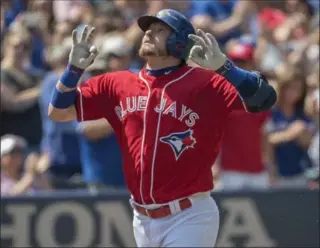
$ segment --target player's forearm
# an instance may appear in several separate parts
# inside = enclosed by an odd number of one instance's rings
[[[240,17],[236,16],[228,19],[219,23],[212,25],[212,33],[216,36],[221,36],[227,33],[240,26],[242,22],[242,18],[241,20]]]
[[[3,98],[1,95],[1,108],[10,112],[16,113],[20,113],[25,111],[35,105],[38,99],[20,99],[16,97],[4,96]]]
[[[1,89],[1,108],[6,110],[10,112],[14,112],[17,113],[22,112],[28,109],[36,104],[38,100],[40,91],[39,87],[35,87],[27,90],[25,90],[19,93],[15,93],[11,88],[9,88],[5,83]]]
[[[275,90],[259,72],[250,72],[242,69],[236,66],[231,62],[228,59],[225,64],[221,68],[216,71],[223,76],[233,85],[234,85],[242,99],[246,105],[249,112],[260,112],[268,110],[272,108],[276,101],[277,97]]]
[[[54,89],[54,90],[48,112],[49,117],[55,121],[62,122],[71,121],[76,119],[76,111],[74,105],[76,101],[76,94],[77,96],[76,89],[77,85],[82,76],[84,70],[75,67],[69,64],[68,66]]]
[[[77,127],[78,132],[79,132],[87,137],[88,139],[93,140],[99,140],[105,138],[109,136],[113,133],[113,130],[110,124],[105,118],[103,118],[96,120],[86,121],[79,123]]]
[[[288,130],[283,130],[285,131],[280,131],[269,134],[268,141],[273,145],[280,145],[278,144],[289,142],[294,140],[297,139],[299,134],[291,132]]]
[[[53,121],[58,122],[69,122],[75,120],[76,120],[77,114],[76,110],[74,105],[66,109],[58,109],[54,107],[50,104],[48,110],[48,115]]]
[[[252,3],[249,1],[243,0],[238,2],[238,3],[234,9],[231,17],[227,18],[227,19],[217,23],[214,23],[214,25],[212,25],[212,31],[214,35],[219,36],[223,35],[226,33],[231,31],[236,28],[240,26],[244,23],[246,16],[250,11],[252,8]]]
[[[29,173],[27,173],[14,185],[9,193],[9,195],[16,195],[24,193],[28,191],[32,186],[34,179],[34,175]]]

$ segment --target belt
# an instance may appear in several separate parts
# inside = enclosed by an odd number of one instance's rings
[[[165,218],[166,217],[173,215],[173,214],[170,208],[169,204],[162,206],[158,208],[152,209],[148,209],[138,205],[134,204],[134,209],[135,207],[136,211],[143,215],[147,216],[153,219]],[[192,204],[189,198],[187,198],[180,200],[178,203],[180,207],[181,211],[191,207],[192,205]]]

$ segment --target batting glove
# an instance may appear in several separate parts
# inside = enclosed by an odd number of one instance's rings
[[[193,41],[195,45],[192,48],[190,52],[189,59],[190,59],[201,67],[215,71],[224,65],[227,59],[227,57],[222,53],[216,40],[214,36],[209,33],[205,33],[199,28],[196,35],[192,34],[189,35],[189,39]]]
[[[69,64],[71,64],[76,67],[84,70],[85,69],[92,64],[94,60],[98,54],[97,48],[91,44],[92,40],[95,29],[93,26],[89,31],[89,27],[86,25],[83,29],[79,39],[78,37],[78,33],[77,29],[73,30],[72,35],[73,45],[71,51],[69,55]]]

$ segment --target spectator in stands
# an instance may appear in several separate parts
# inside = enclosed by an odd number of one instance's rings
[[[104,56],[106,60],[107,64],[107,68],[109,72],[121,71],[124,70],[131,69],[136,72],[138,71],[138,68],[134,68],[135,64],[132,69],[131,67],[132,57],[132,48],[129,42],[122,36],[116,34],[107,38],[106,38],[102,44],[101,51],[101,56]]]
[[[219,160],[213,167],[214,178],[217,178],[220,170],[220,182],[223,190],[263,189],[267,188],[269,184],[269,179],[263,158],[263,144],[264,138],[262,128],[266,120],[270,113],[268,112],[256,114],[252,114],[240,111],[236,111],[229,114],[228,120],[224,136],[222,142]],[[247,70],[256,70],[254,58],[254,43],[247,40],[232,40],[226,45],[227,55],[238,66]]]
[[[125,188],[125,184],[122,166],[122,156],[118,142],[112,128],[106,119],[101,119],[97,120],[89,121],[79,123],[78,128],[79,133],[81,133],[81,156],[82,162],[83,178],[90,190],[109,189],[114,189]],[[110,58],[105,57],[106,54],[99,55],[91,66],[87,69],[91,76],[101,75],[107,71],[113,71],[118,69],[128,69],[130,59],[125,59],[122,64],[121,60],[123,55],[122,50],[127,48],[120,43],[117,45],[121,45],[115,50],[110,50],[110,52],[117,53],[121,57],[112,58],[117,61],[110,64]],[[114,46],[110,46],[109,49],[114,48]]]
[[[50,25],[53,17],[52,10],[52,5],[49,1],[43,0],[39,0],[35,1],[30,1],[29,3],[27,12],[22,13],[19,17],[24,27],[28,29],[32,37],[31,51],[30,56],[30,66],[33,71],[38,73],[39,75],[43,77],[48,67],[46,63],[44,54],[46,49],[46,46],[51,43]]]
[[[309,0],[300,0],[290,1],[286,0],[286,13],[287,17],[284,23],[282,24],[273,31],[273,35],[275,42],[281,51],[284,55],[289,56],[293,52],[303,50],[303,47],[308,47],[309,43],[310,27],[312,25],[312,21],[316,11],[312,5],[311,5]],[[299,64],[299,66],[303,66],[303,64]]]
[[[270,165],[276,168],[274,177],[276,186],[281,187],[305,187],[307,182],[304,173],[306,169],[311,167],[311,161],[307,152],[309,146],[313,135],[312,130],[312,123],[309,118],[305,115],[303,106],[306,89],[305,88],[305,80],[302,74],[297,70],[295,70],[290,73],[290,71],[286,71],[286,77],[283,79],[278,79],[278,101],[276,106],[273,110],[270,118],[266,126],[266,131],[268,134],[268,143],[270,147],[269,151]],[[287,75],[291,73],[291,77]]]
[[[38,79],[25,68],[25,63],[28,63],[30,55],[30,48],[31,40],[30,33],[22,27],[21,28],[9,32],[5,38],[4,45],[3,58],[1,62],[1,135],[8,134],[15,134],[21,136],[27,140],[30,150],[38,150],[41,138],[41,124],[40,113],[38,103],[38,99],[40,91],[39,83]]]
[[[62,21],[60,22],[56,22],[54,25],[53,29],[53,33],[51,43],[48,47],[47,45],[47,53],[50,53],[50,50],[57,47],[57,46],[62,44],[64,41],[64,40],[68,38],[73,29],[73,26],[71,22],[66,21]]]
[[[95,32],[94,43],[100,51],[100,49],[104,41],[110,37],[116,34],[121,35],[121,32],[125,31],[127,27],[127,23],[126,23],[122,12],[118,9],[113,6],[114,7],[110,6],[106,9],[103,9],[98,12],[96,17],[92,25],[96,28]]]
[[[308,178],[312,181],[316,181],[317,186],[319,183],[319,171],[320,167],[319,144],[320,136],[319,132],[320,126],[319,114],[320,108],[320,102],[319,97],[320,99],[319,80],[319,63],[314,68],[312,72],[307,78],[307,84],[309,88],[309,91],[306,97],[305,102],[305,112],[309,118],[314,121],[316,130],[309,148],[308,153],[313,163],[313,167],[307,173]]]
[[[81,23],[85,23],[90,24],[93,18],[93,10],[89,2],[90,1],[85,0],[81,1],[67,0],[54,0],[56,1],[52,1],[52,5],[53,13],[55,19],[58,23],[62,21],[69,21],[73,23],[74,25],[78,25]]]
[[[270,74],[277,73],[277,71],[282,65],[286,60],[285,56],[277,45],[274,36],[274,30],[280,26],[285,22],[287,18],[286,14],[282,11],[278,9],[270,8],[265,8],[259,12],[258,19],[259,27],[260,31],[257,40],[256,56],[257,64],[262,72],[266,74]]]
[[[38,190],[49,189],[50,187],[47,179],[39,163],[38,155],[34,153],[29,154],[24,163],[24,149],[26,149],[27,145],[26,141],[21,137],[14,135],[8,135],[1,136],[1,196],[10,195],[16,195],[20,194],[27,193]]]
[[[27,8],[28,4],[28,0],[3,0],[5,1],[1,1],[1,8],[3,11],[3,15],[1,15],[1,18],[4,18],[3,22],[4,24],[4,29],[7,30],[10,25],[20,13],[25,11]]]
[[[5,17],[6,13],[10,7],[10,2],[7,0],[6,1],[2,1],[1,3],[0,10],[1,10],[0,21],[1,27],[0,25],[1,35],[1,44],[2,42],[7,30],[6,19]]]
[[[168,0],[164,1],[165,5],[162,7],[165,8],[174,9],[178,11],[183,14],[189,19],[192,17],[192,0],[178,0],[180,1],[172,0]]]
[[[257,28],[254,19],[255,9],[256,7],[254,2],[245,0],[237,1],[239,0],[213,1],[202,1],[192,0],[192,22],[195,27],[211,33],[216,36],[218,41],[221,45],[225,45],[228,40],[232,38],[238,38],[244,33],[250,31],[253,36]],[[249,28],[249,30],[245,30]]]
[[[81,174],[82,169],[81,165],[80,148],[79,142],[80,136],[76,131],[77,123],[76,121],[61,123],[54,122],[49,118],[47,114],[52,92],[57,82],[68,62],[68,58],[71,47],[67,39],[61,44],[55,46],[48,54],[47,58],[53,70],[46,75],[42,83],[40,99],[39,104],[40,102],[43,130],[43,135],[41,145],[41,155],[42,159],[46,160],[53,186],[57,188],[63,188],[72,187],[72,183],[67,181],[73,176],[77,174]]]
[[[130,25],[131,24],[134,22],[135,22],[136,18],[145,13],[149,3],[145,0],[138,1],[124,0],[115,0],[115,6],[119,9],[121,9],[125,17],[126,22]]]

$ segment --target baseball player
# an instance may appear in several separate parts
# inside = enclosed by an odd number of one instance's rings
[[[138,19],[138,24],[144,33],[139,54],[146,62],[146,66],[137,74],[127,71],[108,73],[92,78],[77,88],[77,83],[83,72],[97,56],[97,51],[91,43],[94,29],[85,27],[78,40],[76,31],[73,32],[73,47],[70,53],[70,62],[57,84],[49,109],[49,116],[56,121],[68,121],[76,119],[83,121],[105,118],[110,122],[118,138],[122,151],[126,183],[131,194],[130,202],[134,210],[133,230],[138,247],[213,247],[217,238],[219,223],[219,213],[215,201],[210,196],[210,192],[213,188],[211,167],[219,151],[219,146],[228,114],[235,109],[253,112],[260,112],[271,108],[276,100],[276,94],[274,90],[259,73],[245,71],[233,65],[220,50],[214,37],[200,30],[196,32],[188,20],[175,10],[165,9],[152,16],[143,16]],[[186,64],[188,57],[201,67],[191,67]]]

